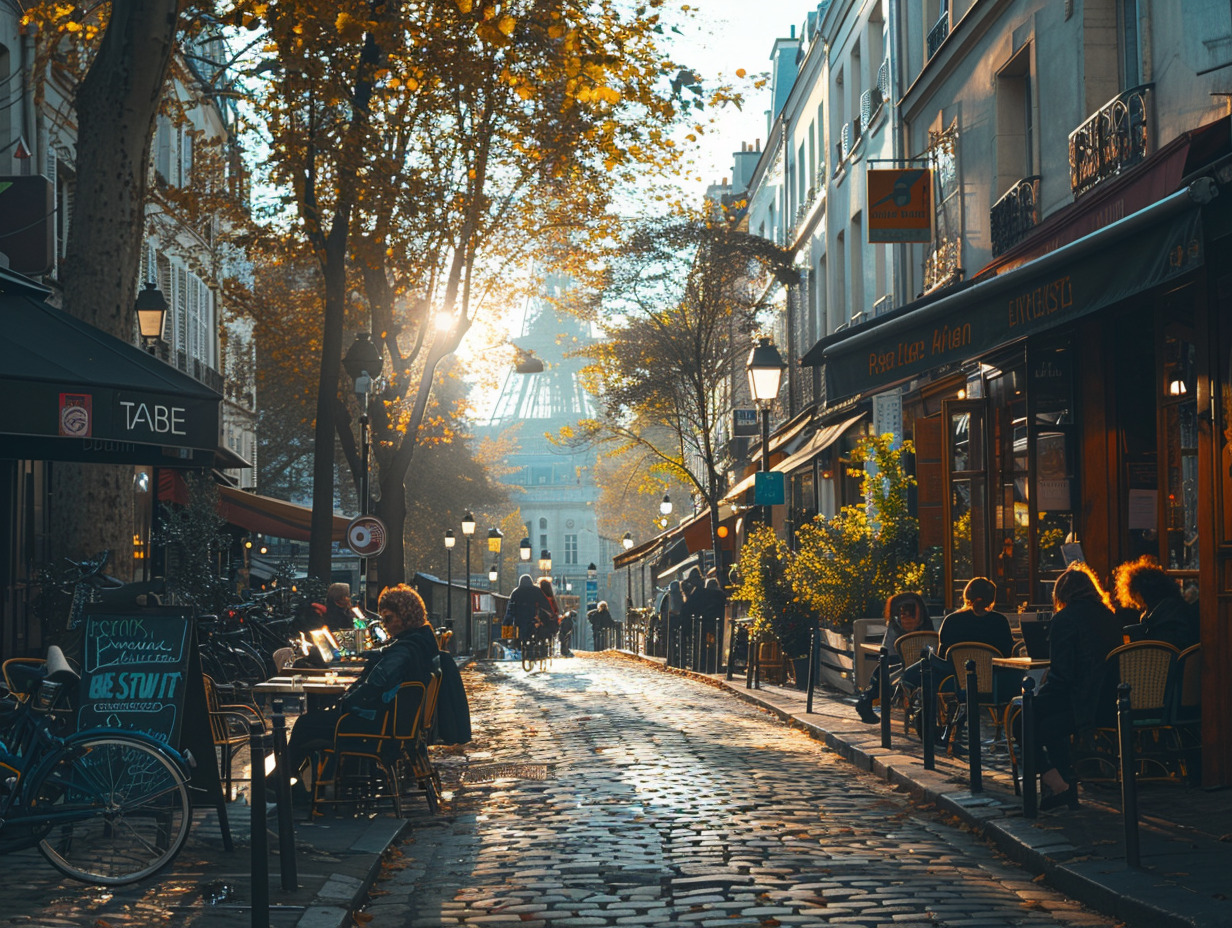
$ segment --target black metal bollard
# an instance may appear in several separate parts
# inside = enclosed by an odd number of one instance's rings
[[[879,650],[878,674],[879,697],[881,712],[880,721],[881,747],[888,750],[891,746],[891,723],[890,712],[891,688],[889,666],[889,649],[883,645]]]
[[[678,622],[676,632],[676,666],[681,669],[685,669],[686,662],[683,651],[684,646],[683,631],[683,625]]]
[[[1132,705],[1130,696],[1131,686],[1122,682],[1118,687],[1118,728],[1124,832],[1125,836],[1126,862],[1130,868],[1139,868],[1140,862],[1138,823],[1139,819],[1136,794],[1136,763],[1133,740]]]
[[[753,685],[754,689],[761,689],[760,660],[760,641],[754,650],[753,661],[754,670],[753,679]]]
[[[931,648],[927,647],[923,651],[921,674],[921,710],[923,717],[921,721],[921,735],[923,742],[923,765],[926,770],[935,770],[934,728],[936,719],[934,686]]]
[[[1025,676],[1022,682],[1021,744],[1022,756],[1020,767],[1022,774],[1023,817],[1029,819],[1035,819],[1038,810],[1037,801],[1035,741],[1034,705],[1033,707],[1035,682],[1030,676]]]
[[[750,626],[747,638],[746,663],[746,689],[753,689],[754,661],[754,656],[756,647],[754,643],[754,635],[751,626]]]
[[[737,633],[737,627],[733,622],[729,642],[729,647],[725,677],[728,682],[734,680],[734,656],[736,647]],[[716,653],[718,648],[718,634],[716,631]]]
[[[819,640],[819,628],[815,622],[811,632],[808,665],[808,671],[806,705],[806,713],[812,713],[814,700]]]
[[[978,679],[974,659],[966,661],[966,700],[969,770],[970,792],[975,793],[982,792],[982,761],[980,749],[980,725],[978,691]]]
[[[292,891],[298,888],[297,867],[291,794],[290,773],[285,764],[287,742],[286,727],[282,699],[273,699],[272,704],[273,711],[271,717],[277,793],[281,887],[285,891]],[[252,757],[253,778],[258,776],[258,760]]]
[[[251,857],[250,870],[252,875],[251,908],[251,928],[269,928],[270,923],[269,902],[269,863],[268,834],[265,819],[266,791],[264,777],[253,775],[250,792],[251,814]],[[250,730],[250,758],[264,758],[267,739],[261,723],[252,723]]]

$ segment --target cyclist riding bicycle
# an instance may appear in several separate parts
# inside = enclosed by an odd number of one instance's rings
[[[526,644],[543,635],[544,620],[552,614],[551,605],[539,587],[535,585],[529,574],[522,574],[518,584],[511,594],[508,603],[505,619],[506,624],[516,624],[520,646],[524,648]]]

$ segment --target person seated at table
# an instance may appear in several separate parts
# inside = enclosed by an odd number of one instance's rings
[[[1121,631],[1111,607],[1111,600],[1088,565],[1076,561],[1059,576],[1053,588],[1053,615],[1049,634],[1050,660],[1048,670],[1033,702],[1036,769],[1042,771],[1041,778],[1047,792],[1039,806],[1042,811],[1078,804],[1076,784],[1070,764],[1070,737],[1089,730],[1112,714],[1113,697],[1107,693],[1106,656],[1121,643]],[[1021,714],[1014,721],[1016,743],[1021,744]]]
[[[896,649],[896,641],[904,634],[916,631],[933,631],[933,625],[923,598],[916,592],[901,592],[888,597],[885,607],[886,630],[883,644],[888,652],[889,667],[894,668],[901,666],[902,660]],[[865,723],[876,724],[881,719],[872,708],[872,702],[878,697],[880,682],[880,663],[874,666],[867,686],[857,699],[855,706],[860,717]]]
[[[298,777],[306,760],[315,752],[333,745],[335,731],[339,718],[347,712],[371,720],[377,730],[400,685],[405,682],[418,681],[427,684],[436,665],[438,650],[435,634],[428,620],[426,607],[420,595],[410,586],[400,584],[382,591],[377,608],[391,639],[384,647],[371,653],[366,666],[357,680],[349,686],[333,706],[310,710],[297,720],[291,732],[286,757],[291,776]]]
[[[324,619],[324,624],[332,630],[353,628],[354,624],[351,609],[350,586],[346,583],[339,582],[330,585],[327,590]]]
[[[1120,565],[1114,571],[1116,595],[1121,605],[1139,612],[1141,617],[1139,623],[1123,628],[1131,641],[1150,640],[1166,641],[1181,650],[1199,642],[1197,610],[1184,597],[1176,581],[1166,573],[1157,560],[1148,554],[1134,560]]]

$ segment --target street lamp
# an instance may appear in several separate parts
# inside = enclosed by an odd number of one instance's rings
[[[626,569],[627,581],[627,593],[626,598],[625,621],[627,625],[632,607],[632,566],[630,562]],[[626,552],[632,549],[634,542],[630,532],[626,532],[621,541],[623,547]],[[670,500],[668,504],[670,507]]]
[[[552,561],[550,553],[547,549],[542,549],[538,563],[541,576],[549,576],[552,566]]]
[[[532,546],[529,537],[524,537],[521,541],[519,547],[519,557],[522,562],[529,562],[532,555]]]
[[[168,305],[164,295],[153,281],[147,281],[136,298],[135,305],[140,335],[149,353],[155,353],[154,343],[162,337],[165,317]]]
[[[502,560],[501,555],[503,539],[503,534],[498,528],[492,527],[488,534],[488,551],[494,555],[494,568],[497,572],[498,577]],[[498,578],[493,578],[494,582]]]
[[[492,583],[492,587],[495,591],[499,576],[499,570],[497,565],[493,564],[488,573],[488,578],[491,585]]]
[[[597,593],[597,583],[598,567],[593,561],[587,565],[586,606],[587,614],[593,606],[589,595],[593,592]],[[579,643],[585,646],[585,635],[586,623],[579,623]],[[593,630],[591,643],[593,648]]]
[[[660,513],[665,517],[669,516],[673,510],[673,505],[668,494],[665,494],[659,506]]]
[[[452,550],[456,543],[456,538],[452,529],[446,529],[444,541],[447,552],[447,580],[446,603],[446,627],[452,628],[453,624],[452,617]]]
[[[461,525],[466,544],[466,626],[468,638],[468,644],[473,644],[469,639],[471,632],[472,609],[471,594],[471,577],[470,546],[471,540],[476,528],[476,522],[471,512],[467,511],[464,515]]]
[[[787,366],[776,348],[768,337],[762,337],[750,353],[746,367],[750,391],[754,401],[761,411],[761,432],[762,454],[761,471],[770,472],[769,427],[770,409],[777,396],[783,372]],[[763,517],[765,522],[770,523],[768,507]]]
[[[361,452],[360,475],[360,495],[361,515],[368,515],[370,507],[370,485],[369,462],[370,436],[369,397],[373,389],[374,380],[380,376],[383,365],[383,357],[377,346],[372,343],[370,332],[358,332],[355,339],[342,360],[342,364],[354,383],[354,391],[360,403],[360,434]],[[367,558],[360,558],[361,602],[366,608],[367,602]]]

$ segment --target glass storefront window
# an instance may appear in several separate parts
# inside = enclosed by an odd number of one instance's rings
[[[1162,514],[1165,528],[1164,546],[1167,568],[1174,570],[1195,570],[1199,569],[1198,530],[1197,416],[1195,383],[1196,349],[1192,343],[1169,334],[1165,340],[1162,391],[1161,441],[1162,477],[1165,489]]]

